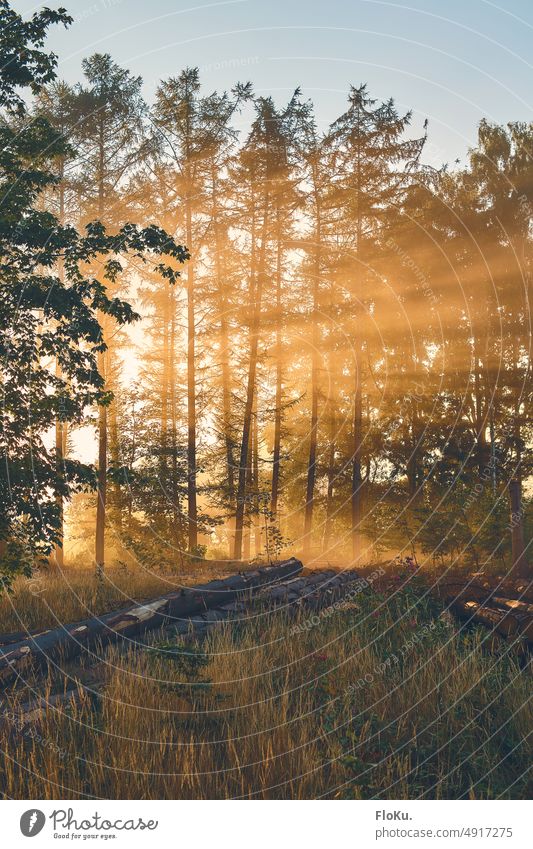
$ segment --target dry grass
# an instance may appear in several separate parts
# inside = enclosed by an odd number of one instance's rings
[[[32,736],[11,729],[1,769],[4,795],[16,798],[74,798],[91,797],[145,799],[210,798],[470,798],[527,798],[531,714],[528,704],[530,677],[505,646],[496,654],[483,646],[484,631],[457,635],[454,624],[418,589],[407,588],[389,598],[368,593],[352,608],[320,619],[319,624],[294,635],[294,623],[282,612],[263,612],[251,621],[220,626],[203,645],[189,650],[162,634],[151,636],[152,649],[144,646],[122,653],[116,646],[105,653],[105,696],[94,701],[87,696],[67,713],[50,709]],[[10,699],[28,699],[28,693]]]

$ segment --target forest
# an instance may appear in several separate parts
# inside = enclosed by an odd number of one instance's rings
[[[72,22],[66,10],[42,9],[26,20],[0,0],[0,252],[1,370],[0,563],[2,631],[35,631],[100,613],[213,576],[301,561],[306,582],[312,569],[378,569],[385,564],[359,611],[364,617],[390,593],[391,563],[402,588],[386,616],[411,622],[415,594],[444,575],[503,577],[522,604],[516,581],[531,581],[528,550],[533,525],[530,296],[533,255],[533,123],[480,121],[476,143],[459,162],[428,165],[431,125],[379,97],[365,83],[346,84],[345,112],[324,128],[306,92],[296,86],[285,102],[240,79],[227,91],[206,91],[198,67],[184,67],[159,82],[152,102],[145,102],[141,77],[100,51],[82,59],[78,84],[63,82],[45,42],[48,28]],[[140,719],[130,700],[166,705],[175,686],[180,704],[217,712],[213,686],[239,678],[235,633],[217,636],[228,657],[202,688],[207,655],[199,648],[173,666],[157,647],[133,657],[137,677],[170,676],[169,692],[136,694],[117,671],[125,659],[117,648],[109,691],[132,708],[119,717],[112,697],[100,722],[118,722],[122,736],[132,734]],[[506,792],[523,766],[506,762],[501,788],[492,785],[490,738],[477,777],[431,758],[413,783],[400,758],[370,784],[352,780],[355,760],[333,753],[323,787],[311,776],[300,784],[303,799],[346,784],[357,799],[391,791],[404,798],[456,792],[487,799]],[[443,640],[443,667],[462,666],[448,686],[459,690],[473,675],[483,688],[482,706],[498,688],[524,708],[526,681],[517,682],[514,654],[496,675],[476,631],[461,635],[437,608],[446,594],[421,604],[417,628],[426,628],[428,651]],[[126,793],[117,774],[66,776],[61,754],[44,750],[42,743],[30,778],[8,765],[5,780],[10,792],[52,796],[58,786],[83,796],[105,781],[109,795]],[[375,665],[388,664],[394,646],[368,617],[358,637],[364,655],[374,635],[382,648],[352,674],[377,678],[383,704],[358,731],[378,736],[357,764],[377,764],[375,752],[400,745],[384,719],[394,709]],[[248,795],[282,778],[284,759],[267,761],[260,779],[246,767],[222,790],[203,751],[180,792],[190,797]],[[270,728],[276,712],[307,716],[335,685],[306,631],[300,656],[313,656],[320,684],[295,705],[275,703],[283,686],[280,672],[270,672],[259,725]],[[268,667],[268,631],[282,626],[270,620],[245,637],[258,672]],[[148,790],[140,772],[130,794],[172,796],[176,786],[164,778]],[[352,689],[345,666],[341,698],[371,696]],[[80,721],[77,751],[96,745]],[[301,739],[278,741],[284,753],[313,733],[299,724]],[[197,682],[198,693],[179,691],[181,672]],[[338,646],[337,663],[353,662],[349,641]],[[214,739],[228,731],[221,717],[205,732]],[[337,727],[342,712],[323,714],[324,728]],[[421,717],[428,706],[430,678],[421,687]],[[513,750],[524,729],[518,719],[507,748]],[[341,611],[343,639],[351,616],[349,603]],[[73,712],[95,709],[80,694]],[[318,736],[310,757],[323,764]],[[232,759],[230,744],[217,767]],[[502,717],[517,713],[502,701]],[[146,766],[144,742],[135,752]],[[47,728],[63,721],[50,712]],[[431,737],[427,751],[440,751]]]
[[[238,82],[231,92],[202,92],[199,70],[187,68],[160,83],[153,105],[142,101],[141,81],[107,55],[96,54],[82,61],[83,81],[73,88],[57,79],[41,86],[30,106],[5,96],[4,134],[18,134],[4,180],[4,218],[32,210],[36,226],[88,233],[94,253],[70,268],[71,246],[45,239],[8,289],[31,275],[23,298],[4,305],[4,325],[11,331],[3,346],[7,458],[5,537],[33,556],[41,551],[62,568],[64,539],[103,569],[107,558],[179,564],[185,555],[243,558],[269,555],[289,547],[304,554],[360,562],[376,552],[420,550],[429,560],[510,563],[509,493],[515,483],[520,493],[530,473],[529,279],[531,256],[532,128],[518,123],[498,127],[484,121],[465,167],[433,169],[423,163],[429,127],[412,127],[410,114],[399,114],[392,99],[378,103],[364,85],[347,89],[347,110],[324,132],[319,131],[311,102],[297,89],[284,106]],[[83,273],[98,290],[85,317],[100,327],[73,331],[61,297]],[[175,240],[165,267],[138,254],[145,249],[114,244],[148,223]],[[17,200],[5,190],[30,158],[38,158],[39,172]],[[86,463],[76,457],[76,431],[84,433]],[[21,234],[8,250],[21,250]]]

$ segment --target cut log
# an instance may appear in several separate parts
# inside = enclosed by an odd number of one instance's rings
[[[521,629],[519,618],[514,612],[482,606],[473,600],[466,602],[456,602],[452,605],[452,609],[462,619],[466,621],[482,624],[501,635],[507,637],[515,637]]]
[[[37,636],[31,636],[23,641],[0,648],[0,683],[5,684],[29,673],[34,669],[52,664],[61,664],[98,645],[102,646],[130,638],[135,638],[172,620],[178,621],[231,601],[244,594],[253,593],[262,587],[292,578],[302,570],[302,563],[292,558],[276,565],[221,580],[215,580],[205,584],[176,591],[146,603],[132,606],[100,616],[95,616],[74,624],[67,624]]]
[[[500,607],[512,610],[519,613],[529,614],[533,619],[533,604],[523,601],[514,599],[495,597],[491,600]]]
[[[51,629],[42,629],[37,631],[26,631],[6,633],[0,634],[0,647],[22,642],[30,637],[36,637],[48,633]]]
[[[520,583],[515,581],[497,580],[490,582],[448,580],[438,582],[434,588],[435,594],[442,599],[448,601],[466,601],[470,600],[485,603],[500,598],[521,601],[529,604],[533,603],[533,589],[531,585]]]

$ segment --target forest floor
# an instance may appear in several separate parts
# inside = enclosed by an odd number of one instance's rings
[[[133,648],[108,647],[97,665],[98,687],[86,689],[68,708],[48,707],[37,725],[21,730],[4,721],[0,781],[5,798],[262,799],[358,798],[391,799],[438,798],[528,798],[531,757],[531,675],[526,661],[515,653],[512,641],[496,646],[482,627],[462,630],[440,602],[428,594],[423,581],[415,579],[391,592],[370,587],[331,616],[290,618],[283,610],[262,610],[242,621],[221,623],[200,643],[185,643],[167,630],[153,633]],[[20,587],[12,599],[1,599],[2,631],[21,629],[20,610],[27,628],[74,620],[128,601],[168,592],[184,583],[197,583],[213,576],[209,565],[206,573],[194,569],[189,577],[109,575],[104,593],[83,575],[43,578],[41,590]],[[71,672],[67,666],[3,695],[2,714],[8,717],[34,693],[45,694],[66,686]]]

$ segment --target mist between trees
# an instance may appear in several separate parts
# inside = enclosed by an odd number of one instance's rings
[[[6,290],[4,362],[4,463],[3,571],[6,576],[39,556],[62,568],[65,548],[72,561],[119,562],[174,567],[199,557],[274,558],[286,549],[345,563],[365,562],[384,551],[417,551],[437,563],[451,561],[527,572],[528,481],[531,469],[529,284],[532,253],[533,126],[515,122],[501,127],[482,120],[476,144],[462,165],[437,169],[424,164],[424,147],[431,130],[398,111],[392,99],[378,103],[365,85],[347,88],[346,111],[322,134],[306,93],[296,89],[286,104],[256,93],[245,79],[230,91],[204,92],[198,68],[180,70],[159,84],[153,103],[142,100],[142,79],[101,53],[83,60],[77,86],[57,80],[54,59],[42,51],[33,59],[22,52],[35,37],[4,1],[2,48],[26,72],[18,79],[35,90],[31,105],[17,98],[8,65],[2,61],[2,132],[12,154],[3,174],[2,235]],[[89,426],[96,434],[94,467],[76,458],[76,429]],[[42,12],[38,18],[43,38],[49,24],[69,20]],[[518,523],[510,527],[510,490]]]

